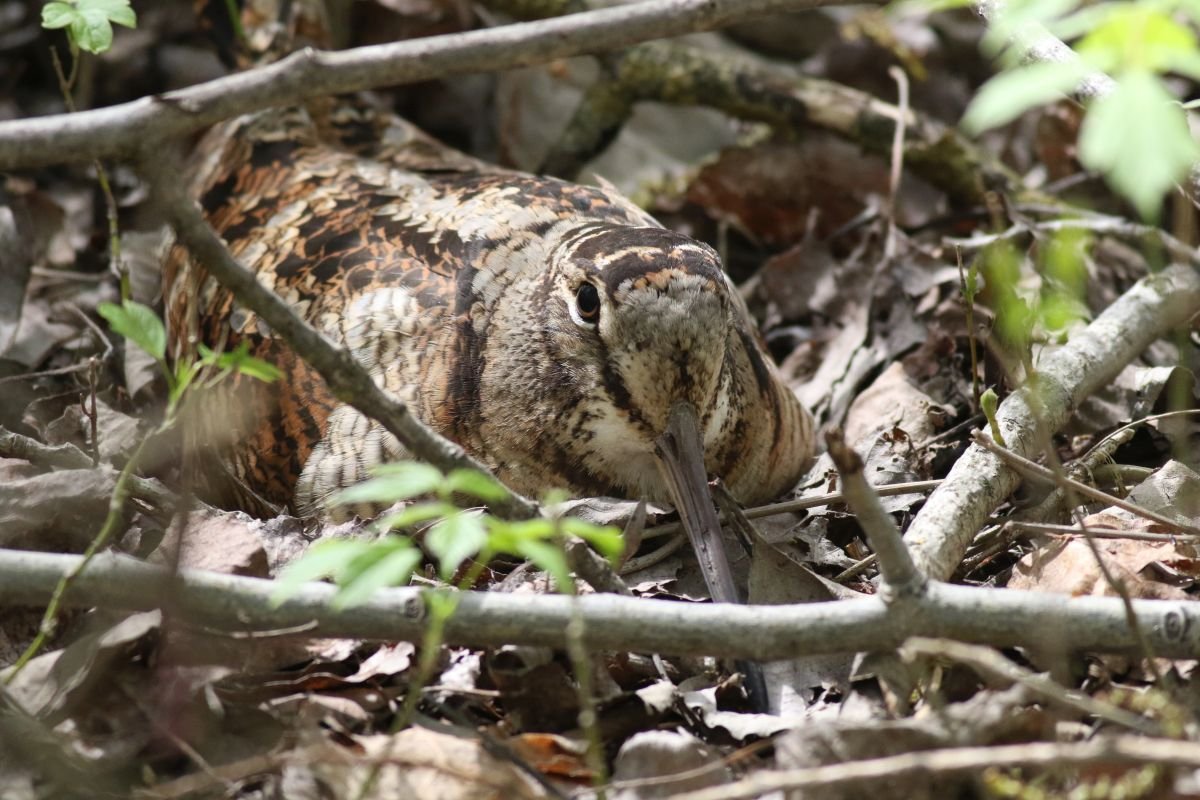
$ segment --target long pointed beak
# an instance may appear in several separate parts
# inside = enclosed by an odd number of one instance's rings
[[[715,601],[736,603],[740,602],[721,536],[721,528],[708,487],[703,442],[696,410],[690,402],[679,401],[671,409],[666,430],[655,443],[658,466],[698,559],[709,591]]]

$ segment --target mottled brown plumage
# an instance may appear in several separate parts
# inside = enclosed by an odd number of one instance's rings
[[[697,409],[708,474],[724,478],[734,495],[747,504],[770,500],[793,485],[811,454],[811,420],[765,356],[744,306],[711,248],[664,228],[614,191],[500,170],[440,145],[393,116],[374,111],[363,103],[340,100],[242,118],[209,133],[193,183],[195,196],[234,254],[320,331],[348,346],[382,386],[410,405],[423,421],[464,446],[516,490],[536,496],[558,486],[578,494],[672,500],[655,448],[674,406],[683,401]],[[244,380],[203,410],[197,439],[216,443],[245,505],[249,492],[302,513],[323,512],[330,493],[364,478],[373,464],[406,456],[392,436],[345,405],[257,319],[175,246],[165,262],[169,316],[176,350],[194,338],[212,344],[250,340],[252,351],[281,365],[287,378],[271,387]]]

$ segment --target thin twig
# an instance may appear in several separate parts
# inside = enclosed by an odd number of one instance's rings
[[[92,460],[85,452],[70,444],[50,446],[0,427],[0,457],[23,459],[44,468],[87,469],[92,467]],[[156,480],[133,475],[129,478],[130,492],[135,498],[161,509],[174,508],[178,503],[178,497]]]
[[[11,685],[20,673],[39,652],[56,630],[59,615],[63,609],[66,595],[73,583],[116,534],[124,512],[125,502],[128,497],[131,479],[151,436],[146,436],[140,442],[118,475],[109,502],[107,514],[99,533],[92,539],[75,568],[63,576],[56,585],[51,595],[35,637],[14,663],[5,680],[6,685]]]
[[[795,512],[845,502],[845,497],[840,491],[820,495],[745,509],[741,512],[749,520]],[[886,497],[923,492],[935,489],[941,484],[942,480],[927,480],[881,485],[872,485],[873,490],[881,497]],[[680,522],[671,522],[647,528],[644,535],[646,539],[676,534],[683,530]],[[719,520],[724,524],[729,521],[723,514]]]
[[[845,787],[880,785],[909,776],[941,776],[978,773],[990,769],[1042,767],[1057,768],[1123,764],[1158,764],[1195,768],[1200,766],[1200,743],[1127,735],[1116,737],[1103,736],[1087,742],[1073,743],[1041,742],[1022,744],[939,749],[817,767],[772,772],[762,771],[730,784],[671,796],[673,800],[744,800],[782,791],[799,789],[826,790]]]
[[[660,563],[672,555],[687,543],[687,537],[682,534],[676,534],[664,544],[653,551],[642,556],[636,556],[627,560],[618,573],[622,576],[626,576],[648,568]]]
[[[945,640],[935,640],[915,637],[906,642],[901,649],[901,656],[907,659],[917,656],[947,659],[969,666],[984,678],[1020,684],[1042,696],[1057,706],[1074,710],[1149,735],[1162,735],[1161,726],[1155,722],[1130,711],[1095,699],[1083,692],[1060,685],[1047,675],[1035,673],[1019,666],[990,648]]]
[[[897,103],[898,114],[894,130],[890,163],[889,188],[886,211],[888,225],[884,253],[884,258],[888,263],[894,258],[896,249],[896,205],[901,183],[904,158],[905,133],[909,116],[909,85],[907,76],[901,68],[894,65],[888,68],[888,73],[896,83],[898,92]]]
[[[832,579],[835,583],[844,584],[864,573],[873,566],[874,566],[878,559],[876,553],[871,554],[853,564],[838,574]]]
[[[965,311],[968,338],[970,361],[972,392],[974,403],[974,408],[977,412],[981,407],[981,394],[977,346],[977,332],[974,320],[974,293],[969,285],[960,249],[955,246],[955,253],[960,281],[960,290],[962,294]]]
[[[1181,262],[1200,263],[1200,257],[1194,249],[1162,229],[1116,217],[1090,214],[1078,218],[1054,219],[1035,222],[1023,221],[1001,232],[992,234],[979,234],[966,238],[945,238],[946,244],[967,250],[979,250],[1001,241],[1008,241],[1036,234],[1081,230],[1093,233],[1110,235],[1125,239],[1141,240],[1151,238],[1161,243],[1173,259]],[[1020,211],[1032,209],[1045,213],[1064,214],[1065,208],[1061,207],[1022,204],[1017,207]],[[1080,210],[1071,207],[1069,214],[1081,214]]]
[[[274,63],[183,89],[100,109],[0,123],[0,170],[137,155],[161,156],[163,142],[199,131],[224,119],[267,108],[294,104],[310,98],[481,72],[492,72],[543,63],[580,54],[605,52],[650,40],[715,29],[735,21],[777,13],[847,4],[848,0],[655,0],[600,9],[559,18],[333,52],[304,49]]]
[[[972,436],[974,443],[999,457],[1012,468],[1029,479],[1037,480],[1052,486],[1062,486],[1096,501],[1112,505],[1144,518],[1193,537],[1200,537],[1200,528],[1185,522],[1179,521],[1137,505],[1063,475],[1056,475],[1055,472],[997,444],[981,432],[975,431]]]
[[[1180,264],[1167,268],[1138,282],[1064,346],[1039,360],[1037,385],[1026,385],[1003,400],[997,415],[1007,441],[1024,455],[1036,451],[1042,440],[1030,408],[1035,401],[1041,407],[1041,423],[1049,432],[1061,428],[1075,408],[1161,335],[1189,319],[1200,305],[1200,275],[1193,266]],[[944,483],[930,496],[905,533],[918,567],[931,578],[944,579],[955,573],[966,550],[989,515],[1015,489],[1020,477],[997,456],[975,444],[958,459]]]
[[[1096,538],[1171,543],[1176,543],[1181,539],[1177,534],[1171,534],[1113,528],[1102,528],[1088,527],[1086,533]],[[1005,523],[1003,527],[1018,532],[1059,537],[1066,536],[1082,536],[1085,532],[1083,528],[1077,526],[1014,520]]]
[[[863,463],[861,457],[846,444],[839,429],[831,429],[826,435],[828,452],[838,470],[847,502],[876,555],[884,585],[886,599],[919,594],[926,585],[925,579],[916,568],[895,520],[884,508],[863,475]]]

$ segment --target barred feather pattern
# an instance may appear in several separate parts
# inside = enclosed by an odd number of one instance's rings
[[[653,454],[673,402],[688,399],[700,412],[708,473],[722,477],[743,503],[766,502],[794,485],[812,452],[812,421],[769,360],[743,303],[710,247],[665,229],[615,191],[498,169],[441,145],[404,121],[358,100],[338,98],[301,108],[248,115],[211,131],[202,144],[190,185],[207,218],[237,258],[320,332],[348,347],[381,387],[408,404],[421,420],[465,447],[517,491],[537,496],[554,487],[585,495],[669,500]],[[173,353],[203,343],[228,347],[248,340],[252,353],[280,365],[286,377],[270,387],[239,377],[205,403],[190,426],[192,443],[214,454],[224,473],[217,499],[256,511],[280,505],[302,514],[346,514],[326,507],[329,495],[366,477],[372,465],[407,456],[397,439],[333,396],[320,377],[176,244],[165,255],[165,290]],[[583,319],[575,299],[584,282],[596,287],[600,303],[597,320]]]

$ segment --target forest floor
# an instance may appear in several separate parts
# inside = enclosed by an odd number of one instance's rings
[[[1200,366],[1192,204],[1175,198],[1169,231],[1139,224],[1130,208],[1075,160],[1080,108],[1064,99],[972,141],[953,132],[969,99],[993,69],[979,47],[983,24],[968,11],[890,16],[877,8],[831,8],[754,20],[664,45],[376,91],[377,99],[444,142],[489,162],[591,182],[606,179],[670,227],[714,245],[741,291],[784,375],[824,431],[836,428],[861,455],[871,485],[906,484],[879,501],[908,539],[926,578],[980,590],[968,596],[932,594],[903,624],[872,551],[882,549],[827,454],[779,508],[749,509],[729,547],[751,604],[847,603],[846,629],[811,651],[781,642],[763,666],[766,706],[756,709],[730,656],[754,659],[753,645],[668,645],[661,656],[637,645],[595,653],[584,693],[570,649],[533,646],[545,637],[485,647],[425,643],[364,634],[347,609],[316,639],[289,623],[266,628],[236,619],[204,626],[179,611],[204,587],[188,584],[148,605],[134,584],[148,576],[116,561],[85,583],[37,655],[14,671],[42,624],[47,590],[21,588],[45,576],[15,556],[0,566],[0,797],[558,797],[587,795],[604,776],[609,797],[928,797],[1186,797],[1200,795],[1195,589],[1200,575],[1200,419],[1194,375]],[[96,307],[120,299],[105,203],[92,165],[14,170],[0,182],[0,549],[81,554],[102,528],[121,467],[162,417],[166,390],[156,365],[107,326]],[[192,501],[170,432],[146,452],[111,547],[161,567],[269,579],[318,540],[371,535],[367,519],[334,525],[283,515],[264,520]],[[107,54],[83,59],[74,99],[80,108],[106,107],[230,73],[185,0],[147,0]],[[654,600],[707,608],[705,585],[670,512],[650,509],[630,558],[602,581],[578,580],[582,599],[617,589],[647,602],[646,631],[658,630]],[[49,49],[63,42],[24,0],[0,0],[0,122],[64,111]],[[499,12],[431,0],[364,0],[344,5],[343,44],[354,47],[500,24]],[[132,297],[161,311],[160,245],[164,216],[131,166],[106,162]],[[553,583],[529,564],[493,562],[477,588],[529,597],[532,615]],[[589,123],[574,113],[629,62],[660,68],[625,79],[631,116]],[[973,430],[988,431],[979,394],[993,388],[1008,445],[1052,470],[1011,490],[1033,468],[972,442]],[[1012,598],[1024,592],[1116,599],[1084,613]],[[897,66],[905,71],[906,141],[878,133],[898,99]],[[629,525],[630,504],[595,502],[591,518]],[[693,80],[691,103],[663,104],[671,80]],[[1194,277],[1142,279],[1183,261]],[[949,617],[978,603],[979,628]],[[250,583],[209,584],[233,598]],[[672,63],[689,65],[688,78],[666,77]],[[748,623],[745,642],[769,636]],[[438,583],[430,569],[415,584]]]

